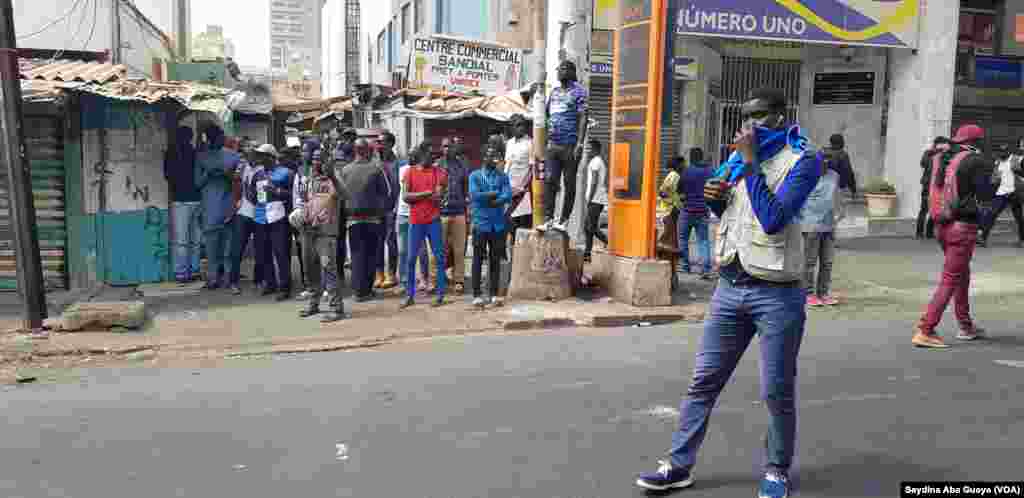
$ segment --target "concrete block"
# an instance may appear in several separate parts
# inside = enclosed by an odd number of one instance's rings
[[[509,300],[546,300],[557,301],[569,298],[573,295],[572,270],[572,259],[568,236],[562,232],[551,230],[541,232],[521,228],[517,233],[512,265],[512,273],[508,293]]]
[[[605,252],[594,251],[593,256],[593,280],[608,292],[616,301],[638,307],[671,306],[671,280],[673,272],[670,263],[666,261],[619,257]]]
[[[139,329],[145,322],[145,303],[141,301],[128,301],[126,302],[86,302],[74,304],[66,309],[58,323],[53,324],[55,329],[69,332],[87,329],[108,329],[114,327],[123,327],[129,329]]]

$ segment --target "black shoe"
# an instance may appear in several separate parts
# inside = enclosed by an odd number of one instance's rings
[[[374,295],[370,294],[366,294],[364,295],[360,295],[355,297],[355,302],[360,303],[364,303],[372,300]]]
[[[320,313],[319,304],[311,302],[308,306],[299,311],[299,318],[307,318],[316,315]]]
[[[980,247],[985,248],[988,246],[988,242],[986,238],[979,238],[977,242],[977,246]]]
[[[335,309],[324,314],[320,319],[321,323],[332,323],[340,321],[346,318],[344,313],[344,309],[340,306]]]
[[[275,301],[277,302],[281,302],[289,300],[291,298],[291,294],[290,290],[283,290],[275,297]]]
[[[260,291],[261,296],[268,296],[277,293],[277,289],[272,287],[265,287]]]
[[[204,290],[216,290],[220,288],[220,286],[219,282],[215,281],[210,281],[212,282],[207,282],[203,287]]]
[[[586,263],[591,263],[592,261],[592,257],[590,253],[587,253],[583,255],[583,262]]]
[[[414,305],[415,304],[415,300],[411,297],[407,297],[401,304],[399,308],[401,310],[408,308]]]

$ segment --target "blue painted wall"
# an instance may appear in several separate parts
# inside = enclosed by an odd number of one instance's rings
[[[151,206],[141,210],[87,214],[81,206],[84,178],[80,173],[68,174],[68,188],[78,190],[75,212],[68,212],[68,223],[74,227],[71,231],[69,244],[74,244],[78,255],[73,266],[75,271],[87,271],[93,273],[81,281],[101,281],[116,285],[128,285],[171,280],[170,237],[169,210]],[[85,94],[80,100],[82,130],[113,129],[131,129],[133,125],[131,108],[128,103]],[[169,111],[165,114],[165,122],[173,121],[173,112]]]

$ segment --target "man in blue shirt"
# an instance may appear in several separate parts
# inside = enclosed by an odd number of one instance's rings
[[[224,150],[224,133],[218,126],[211,126],[205,130],[207,148],[197,154],[195,176],[195,185],[202,192],[203,222],[203,231],[208,263],[207,268],[207,283],[205,288],[211,290],[228,285],[227,278],[228,262],[224,260],[229,242],[228,222],[233,218],[233,205],[231,176],[240,161],[240,157],[232,151]]]
[[[547,101],[548,123],[548,144],[545,157],[545,186],[543,200],[545,227],[565,230],[565,225],[571,216],[575,202],[578,160],[582,152],[582,144],[580,140],[584,134],[587,118],[587,92],[577,81],[576,68],[572,61],[566,60],[561,62],[557,69],[558,78],[561,84],[552,91]],[[555,206],[560,183],[564,184],[565,191],[561,216],[557,222],[554,218]]]
[[[712,267],[709,233],[709,211],[703,195],[704,184],[712,177],[712,168],[703,161],[703,150],[699,148],[693,148],[690,152],[690,166],[684,170],[680,180],[679,191],[684,197],[683,204],[678,223],[679,246],[684,273],[691,273],[691,263],[689,257],[689,243],[691,230],[696,233],[698,248],[703,265],[702,279],[709,279]]]
[[[796,424],[795,400],[797,360],[806,320],[805,292],[801,284],[804,262],[802,235],[798,215],[822,173],[819,156],[809,150],[797,127],[785,125],[786,100],[783,92],[775,89],[756,89],[741,107],[743,125],[734,138],[736,151],[706,184],[702,195],[721,220],[715,249],[721,276],[706,319],[701,348],[696,357],[693,379],[681,404],[679,429],[674,433],[669,456],[655,472],[641,474],[635,484],[646,489],[661,490],[684,488],[693,484],[692,470],[707,430],[713,406],[754,336],[760,336],[761,394],[771,418],[765,447],[764,473],[759,492],[761,498],[788,498],[790,489],[788,473],[795,450]]]
[[[500,135],[492,135],[489,140],[483,167],[476,170],[469,176],[469,193],[473,220],[473,250],[472,283],[474,298],[473,305],[482,309],[486,304],[481,293],[483,255],[487,253],[490,297],[493,306],[503,306],[503,301],[499,291],[500,281],[502,277],[501,260],[506,256],[505,243],[507,226],[505,210],[512,198],[511,184],[508,175],[496,167],[498,163],[504,159],[504,141]]]

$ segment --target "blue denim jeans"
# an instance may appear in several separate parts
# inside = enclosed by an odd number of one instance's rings
[[[674,434],[670,455],[673,466],[689,469],[694,466],[699,449],[705,437],[712,408],[754,336],[760,335],[761,396],[769,410],[770,420],[765,446],[765,469],[786,473],[791,465],[795,449],[796,424],[797,420],[795,398],[798,355],[806,322],[805,291],[797,282],[791,285],[776,285],[764,283],[734,285],[726,279],[720,279],[706,319],[701,347],[697,355],[693,379],[681,404],[679,428]]]
[[[409,236],[409,230],[410,224],[408,215],[399,215],[397,218],[398,252],[399,256],[399,270],[403,281],[406,280],[408,270],[407,270],[409,246],[410,241]],[[419,260],[421,275],[424,279],[428,273],[429,263],[429,259],[425,247],[419,252]]]
[[[444,243],[441,236],[441,219],[435,219],[431,224],[409,224],[409,249],[406,254],[415,254],[419,252],[425,240],[429,239],[431,250],[437,262],[438,268],[445,268],[445,262]],[[416,287],[415,259],[407,259],[406,291],[409,297],[415,297]],[[436,288],[439,296],[444,296],[447,283],[445,271],[438,271]]]
[[[228,262],[224,257],[229,248],[230,241],[229,232],[230,227],[222,225],[222,226],[205,229],[203,233],[204,240],[206,245],[207,264],[207,281],[211,283],[228,285],[228,274],[229,268],[225,268]]]
[[[689,242],[691,230],[696,232],[697,243],[700,258],[703,260],[703,272],[708,274],[711,270],[711,251],[709,237],[709,224],[707,216],[689,214],[682,210],[679,216],[678,226],[679,246],[681,253],[681,259],[684,271],[689,273],[691,268],[689,257]]]
[[[200,245],[202,241],[201,208],[199,202],[174,202],[173,207],[173,257],[175,278],[180,281],[190,280],[200,275]]]

